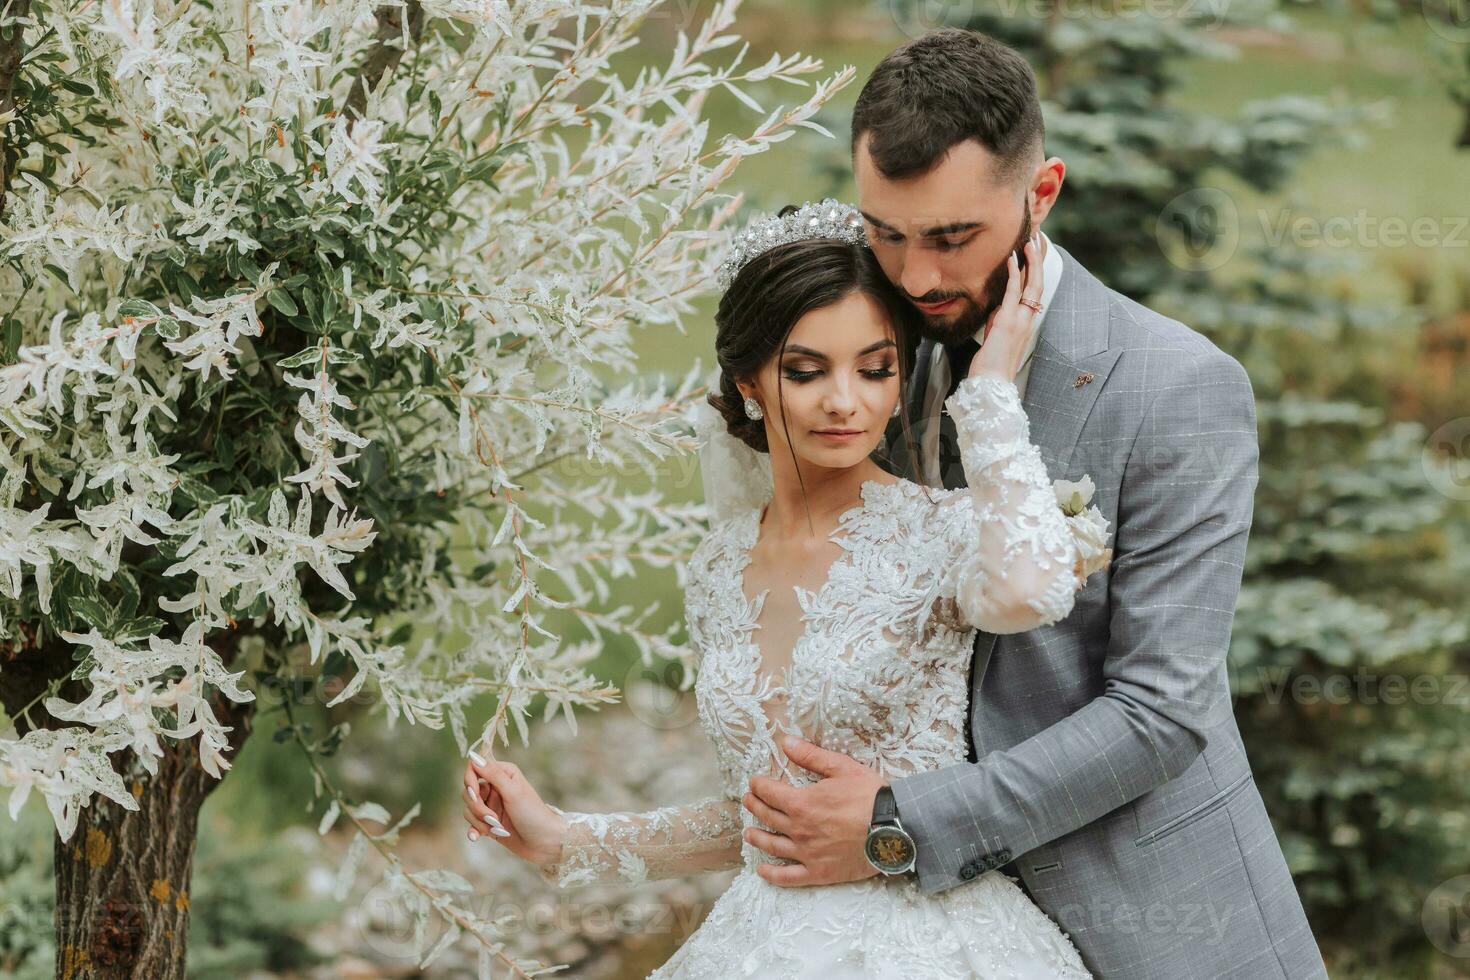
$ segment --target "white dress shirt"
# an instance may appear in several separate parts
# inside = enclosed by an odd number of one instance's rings
[[[938,445],[940,433],[939,415],[951,381],[949,363],[943,345],[934,344],[931,350],[931,363],[927,390],[925,394],[923,416],[925,421],[920,442],[920,455],[927,485],[940,486]],[[1035,319],[1035,327],[1022,365],[1015,380],[1019,392],[1024,398],[1031,365],[1031,357],[1044,324],[1045,315],[1063,271],[1063,260],[1058,250],[1052,246],[1048,237],[1041,231],[1041,238],[1045,248],[1042,262],[1043,290],[1040,300],[1041,308]],[[984,326],[974,335],[974,339],[983,345]]]

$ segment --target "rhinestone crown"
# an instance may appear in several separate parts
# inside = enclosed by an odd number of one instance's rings
[[[716,283],[722,291],[727,290],[743,267],[757,256],[778,245],[810,239],[829,238],[857,245],[867,245],[863,219],[858,209],[830,197],[818,202],[810,202],[783,216],[767,216],[752,223],[746,231],[736,237],[729,253],[716,270]]]

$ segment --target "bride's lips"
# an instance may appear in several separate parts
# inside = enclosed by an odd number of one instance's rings
[[[957,302],[957,297],[943,302],[935,304],[926,304],[918,303],[914,304],[925,314],[934,314],[946,312]]]
[[[818,436],[836,441],[845,441],[854,438],[863,434],[863,430],[812,430]]]

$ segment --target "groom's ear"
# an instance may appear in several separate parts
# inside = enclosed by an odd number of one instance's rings
[[[1061,158],[1053,156],[1043,161],[1033,173],[1027,195],[1027,206],[1030,211],[1033,225],[1040,225],[1057,201],[1064,181],[1066,166]]]

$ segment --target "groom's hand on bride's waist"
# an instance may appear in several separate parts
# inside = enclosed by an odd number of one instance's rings
[[[880,773],[844,754],[827,750],[801,739],[781,736],[777,737],[789,760],[822,778],[816,782],[799,788],[774,777],[753,776],[741,803],[773,833],[752,826],[744,831],[745,840],[766,853],[796,862],[788,865],[761,863],[756,872],[770,883],[786,886],[821,885],[860,880],[879,874],[865,857],[864,848],[878,788],[889,782]]]

